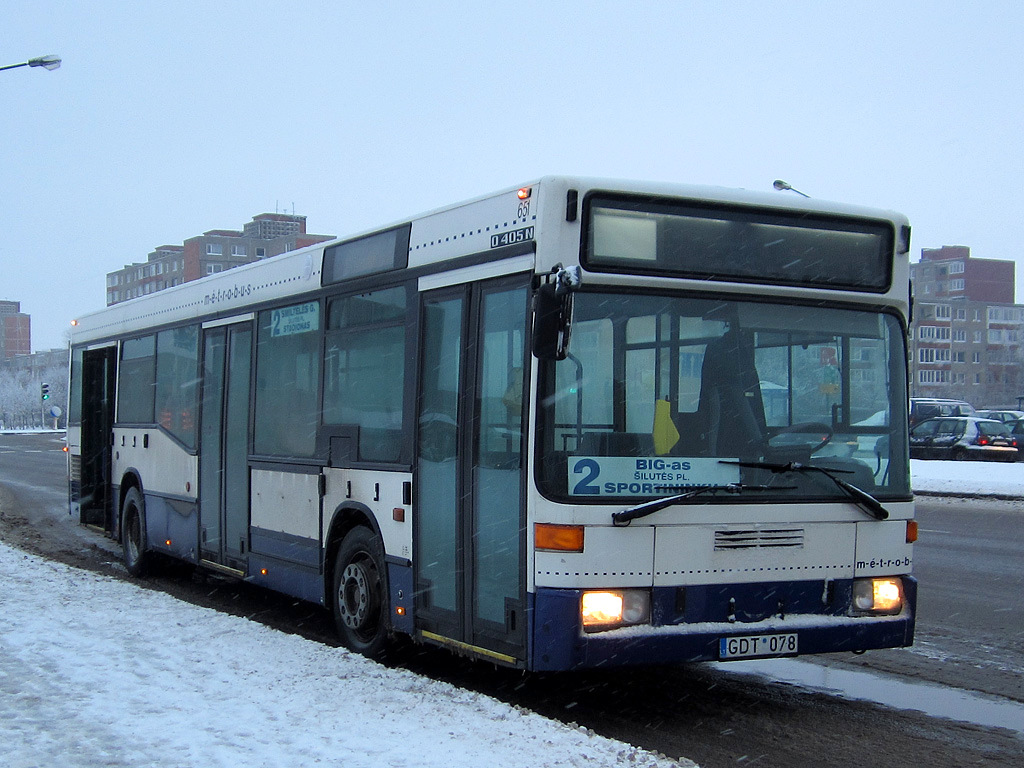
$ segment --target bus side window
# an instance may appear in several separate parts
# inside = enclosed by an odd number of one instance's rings
[[[317,390],[319,379],[319,303],[308,302],[303,304],[260,312],[257,346],[257,370],[254,440],[256,453],[286,456],[306,457],[314,455],[318,412]]]
[[[399,287],[332,300],[329,305],[324,378],[323,422],[330,426],[352,425],[358,427],[357,458],[362,461],[399,462],[405,453],[403,436],[406,348],[406,288]]]
[[[117,420],[121,423],[131,423],[150,424],[154,422],[154,407],[156,380],[156,355],[154,334],[124,341],[122,345],[121,361],[118,373]]]
[[[158,423],[190,449],[196,447],[196,413],[199,390],[198,384],[199,326],[192,325],[160,332],[157,336],[156,361],[156,414]]]

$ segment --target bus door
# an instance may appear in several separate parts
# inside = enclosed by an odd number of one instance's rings
[[[112,440],[116,379],[117,346],[113,345],[84,351],[82,359],[80,477],[80,523],[101,528],[109,534],[114,530],[115,504],[111,502]]]
[[[199,497],[200,551],[202,560],[237,571],[245,571],[248,536],[249,507],[248,435],[252,346],[252,328],[249,322],[204,328],[203,371],[199,465]]]
[[[415,547],[417,625],[427,637],[451,644],[462,644],[508,663],[525,658],[525,560],[523,393],[528,284],[524,278],[446,288],[423,294],[421,373],[418,412]]]

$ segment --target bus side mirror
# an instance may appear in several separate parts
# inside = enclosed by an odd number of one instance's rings
[[[580,282],[578,268],[563,269],[560,265],[553,270],[554,280],[540,284],[534,295],[533,342],[533,353],[539,360],[562,360],[566,358],[570,337],[572,317],[573,292]]]

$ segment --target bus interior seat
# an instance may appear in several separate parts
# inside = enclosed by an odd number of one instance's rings
[[[366,460],[395,462],[400,459],[402,446],[402,434],[400,430],[371,428],[361,427],[359,433],[359,451],[361,459]]]
[[[673,413],[672,418],[673,423],[680,437],[679,441],[670,449],[668,455],[675,456],[686,456],[695,457],[708,455],[707,444],[695,436],[703,435],[706,431],[706,419],[700,411]]]

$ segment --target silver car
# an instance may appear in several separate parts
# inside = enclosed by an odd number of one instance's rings
[[[914,427],[910,433],[910,454],[912,458],[965,460],[980,459],[1016,462],[1018,454],[1018,438],[1013,435],[1009,426],[999,421],[974,417],[962,416],[958,417],[940,417],[927,420]]]

